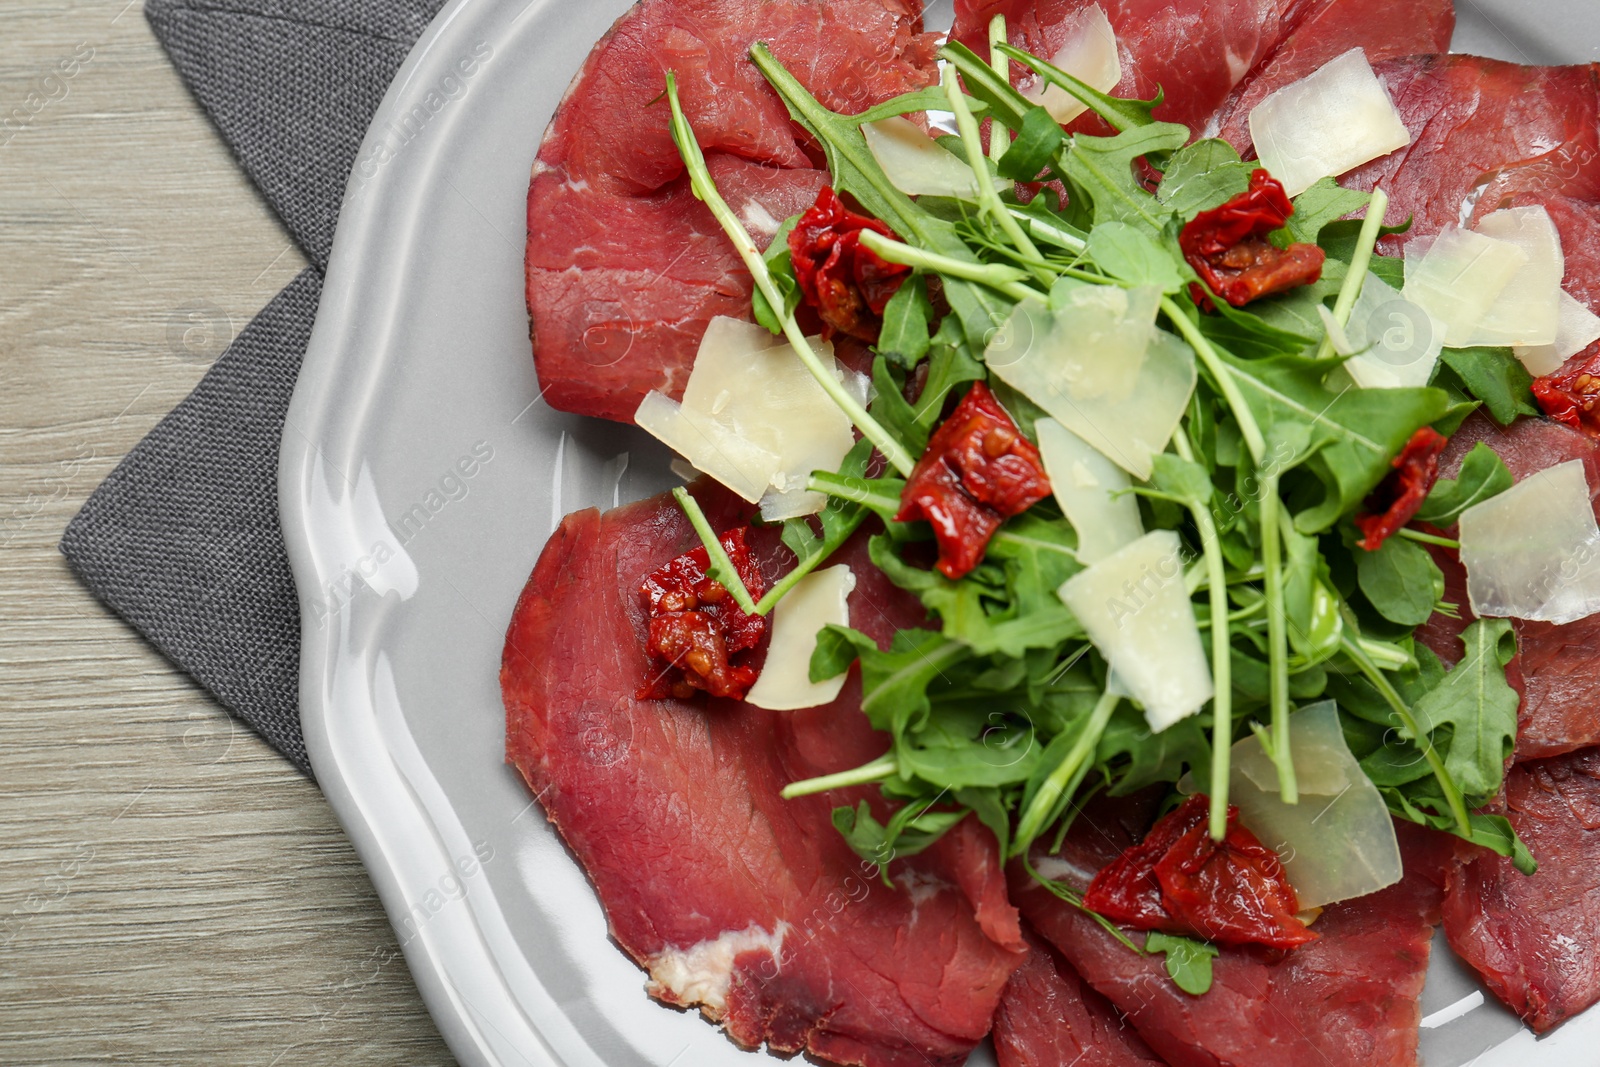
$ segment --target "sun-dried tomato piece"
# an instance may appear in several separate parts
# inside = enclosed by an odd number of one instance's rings
[[[939,550],[938,569],[954,580],[970,572],[982,560],[989,541],[1003,521],[1028,509],[1052,491],[1038,450],[1022,433],[985,384],[978,381],[934,434],[903,490],[897,521],[926,520],[932,524]]]
[[[1295,244],[1280,249],[1268,240],[1270,234],[1283,228],[1295,210],[1283,186],[1264,169],[1254,171],[1248,190],[1214,209],[1200,213],[1182,229],[1178,242],[1187,262],[1203,279],[1210,293],[1195,291],[1196,302],[1209,308],[1211,293],[1239,308],[1256,299],[1319,281],[1326,257],[1322,249],[1313,244]]]
[[[709,554],[703,546],[670,561],[646,577],[639,588],[650,616],[647,645],[654,671],[637,692],[638,699],[688,698],[700,690],[722,698],[742,699],[760,672],[743,662],[745,653],[757,646],[766,630],[766,618],[745,613],[725,588],[709,575]],[[743,527],[724,532],[719,539],[750,595],[758,599],[765,591],[760,572],[750,555]]]
[[[1600,438],[1600,346],[1596,346],[1569,360],[1559,371],[1539,378],[1532,383],[1532,391],[1542,410],[1551,418],[1579,430],[1592,437]]]
[[[1137,929],[1185,934],[1225,944],[1259,944],[1282,949],[1294,948],[1318,937],[1295,916],[1299,905],[1276,854],[1238,822],[1238,808],[1229,807],[1224,841],[1213,842],[1208,827],[1209,797],[1195,794],[1157,823],[1143,841],[1129,848],[1096,875],[1084,897],[1083,906],[1115,922]]]
[[[1204,824],[1189,829],[1158,862],[1154,870],[1166,908],[1204,939],[1223,944],[1259,944],[1287,950],[1318,938],[1296,915],[1300,907],[1277,854],[1262,844],[1251,831],[1236,822],[1237,810],[1230,807],[1228,826],[1223,841],[1215,842]]]
[[[816,309],[824,325],[824,336],[830,338],[837,332],[874,344],[879,337],[884,309],[912,270],[908,267],[888,262],[860,244],[860,234],[867,229],[890,238],[897,237],[884,222],[848,210],[831,187],[822,188],[813,207],[803,214],[788,238],[793,269],[806,304]]]
[[[1429,427],[1423,427],[1414,434],[1401,452],[1392,462],[1394,469],[1364,502],[1365,513],[1356,516],[1354,522],[1364,536],[1357,544],[1366,551],[1377,551],[1385,541],[1410,522],[1427,498],[1439,476],[1439,460],[1448,439]]]
[[[1131,846],[1097,873],[1084,897],[1085,907],[1115,922],[1144,930],[1185,931],[1164,906],[1161,886],[1155,875],[1156,865],[1185,834],[1197,827],[1204,828],[1210,808],[1203,798],[1192,798],[1157,822],[1142,841]]]

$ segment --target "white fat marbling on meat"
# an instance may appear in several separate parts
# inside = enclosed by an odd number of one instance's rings
[[[728,995],[735,959],[747,952],[765,950],[781,967],[783,939],[790,928],[788,923],[780,921],[775,933],[753,923],[743,930],[722,932],[716,939],[705,940],[684,948],[667,948],[648,962],[650,976],[649,991],[652,996],[685,1006],[701,1005],[712,1016],[720,1018],[726,1012]]]
[[[1049,881],[1065,882],[1076,885],[1083,884],[1092,879],[1094,872],[1057,856],[1044,856],[1034,862],[1034,868],[1040,876]]]
[[[747,230],[760,242],[768,242],[776,233],[781,223],[761,204],[754,200],[747,200],[740,212],[740,218]]]

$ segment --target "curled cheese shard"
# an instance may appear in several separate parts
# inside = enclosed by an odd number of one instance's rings
[[[1362,48],[1355,48],[1335,58],[1311,74],[1272,93],[1250,112],[1250,131],[1262,165],[1283,184],[1290,197],[1299,195],[1322,178],[1339,176],[1410,144],[1412,138],[1386,89],[1377,78]]]
[[[1431,379],[1443,346],[1443,331],[1426,311],[1376,276],[1369,273],[1346,326],[1340,331],[1326,308],[1318,307],[1341,355],[1353,356],[1343,366],[1361,388],[1425,387]]]
[[[1182,543],[1174,531],[1154,531],[1072,577],[1059,590],[1060,597],[1085,628],[1093,644],[1107,660],[1121,687],[1142,705],[1149,728],[1158,733],[1199,711],[1215,693],[1208,663],[1184,577],[1185,563]]]
[[[849,626],[848,598],[857,583],[850,566],[838,565],[806,575],[788,592],[772,611],[772,632],[765,662],[757,681],[745,697],[747,703],[770,710],[785,711],[819,706],[835,700],[847,679],[844,673],[820,682],[812,682],[808,672],[819,634],[828,624]]]
[[[1516,346],[1513,351],[1530,373],[1537,377],[1555,373],[1570,358],[1584,351],[1600,339],[1600,316],[1596,316],[1587,305],[1563,291],[1559,299],[1558,327],[1555,340],[1551,345],[1535,346]]]
[[[1136,498],[1128,491],[1132,484],[1126,472],[1054,419],[1039,419],[1035,426],[1042,458],[1055,498],[1078,535],[1078,560],[1086,565],[1096,563],[1145,535]]]

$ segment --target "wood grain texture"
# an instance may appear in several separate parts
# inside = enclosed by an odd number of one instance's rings
[[[166,61],[135,0],[8,0],[0,17],[0,123],[0,210],[0,770],[0,1064],[447,1064],[452,1061],[413,988],[392,932],[357,858],[316,789],[78,586],[55,547],[66,522],[112,465],[190,390],[216,352],[305,264]],[[90,49],[93,55],[64,77],[59,62]]]

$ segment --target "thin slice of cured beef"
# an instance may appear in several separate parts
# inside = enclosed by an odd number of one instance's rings
[[[1600,1001],[1600,945],[1594,933],[1600,926],[1600,892],[1595,875],[1600,869],[1600,750],[1591,749],[1555,758],[1518,764],[1509,771],[1505,813],[1539,862],[1539,871],[1531,877],[1517,873],[1511,862],[1484,850],[1462,846],[1470,854],[1451,876],[1443,907],[1445,931],[1454,950],[1476,969],[1493,992],[1540,1033]]]
[[[1595,678],[1600,677],[1600,615],[1563,625],[1513,619],[1519,655],[1508,668],[1508,678],[1522,693],[1516,754],[1518,760],[1543,758],[1600,743],[1600,702],[1594,697]],[[1441,477],[1455,477],[1464,456],[1481,440],[1495,450],[1518,481],[1551,466],[1575,459],[1583,461],[1600,517],[1600,444],[1571,429],[1548,420],[1524,418],[1503,430],[1480,412],[1464,422],[1441,457]],[[1447,579],[1446,600],[1459,605],[1460,619],[1436,615],[1418,633],[1419,639],[1449,664],[1457,661],[1463,650],[1457,638],[1474,619],[1466,595],[1465,574],[1454,552],[1435,551],[1434,555]]]
[[[1538,197],[1567,196],[1582,200],[1600,199],[1600,98],[1594,66],[1530,67],[1484,58],[1450,54],[1406,57],[1376,64],[1378,76],[1391,95],[1413,138],[1411,145],[1364,166],[1341,180],[1343,184],[1368,191],[1381,183],[1392,199],[1388,220],[1394,224],[1413,216],[1413,228],[1405,235],[1385,239],[1385,251],[1396,252],[1412,239],[1430,237],[1470,216],[1477,202],[1523,193]]]
[[[1049,944],[1029,930],[1027,937],[1029,952],[1026,962],[1012,975],[995,1017],[993,1036],[999,1067],[1143,1067],[1163,1064],[1109,1001],[1093,990]]]
[[[892,864],[893,888],[851,851],[830,820],[833,807],[876,797],[868,787],[785,802],[778,791],[791,781],[858,765],[883,753],[885,742],[859,711],[860,687],[854,674],[835,703],[782,714],[716,699],[639,701],[634,696],[651,663],[645,651],[646,617],[637,587],[643,575],[699,543],[670,496],[600,514],[591,510],[568,516],[546,547],[512,617],[501,681],[507,710],[507,753],[587,871],[600,898],[616,941],[650,973],[650,991],[662,1000],[700,1008],[742,1045],[810,1053],[846,1064],[897,1067],[957,1064],[986,1032],[1006,981],[1023,957],[1016,915],[1007,902],[993,835],[969,818],[932,850]],[[885,643],[897,628],[924,624],[922,608],[869,564],[860,534],[839,553],[859,580],[850,601],[853,624]],[[694,488],[717,530],[749,521],[749,508],[703,481]],[[749,539],[769,580],[792,566],[793,558],[767,526]]]
[[[1013,896],[1028,923],[1054,944],[1083,977],[1128,1017],[1150,1048],[1173,1067],[1367,1067],[1373,1063],[1395,1067],[1416,1064],[1421,993],[1441,897],[1441,835],[1397,822],[1407,874],[1401,883],[1367,897],[1327,907],[1315,924],[1319,940],[1286,953],[1253,947],[1223,948],[1213,964],[1213,987],[1201,997],[1184,993],[1167,977],[1161,958],[1131,952],[1085,914],[1036,883],[1024,870],[1012,870]],[[1044,876],[1085,888],[1090,877],[1134,838],[1127,827],[1087,808],[1059,856],[1035,856],[1035,867]]]
[[[1162,90],[1166,100],[1154,113],[1158,119],[1185,124],[1197,131],[1218,111],[1241,80],[1272,51],[1287,28],[1286,13],[1296,5],[1292,0],[1099,0],[1118,38],[1124,75],[1113,94],[1149,99]],[[1006,15],[1009,42],[1045,59],[1053,57],[1064,44],[1074,16],[1095,4],[1096,0],[956,0],[956,18],[951,35],[987,59],[988,25],[995,14]],[[1103,123],[1089,115],[1071,127],[1098,133],[1108,132]],[[1014,83],[1026,87],[1034,80],[1016,63],[1012,71]]]
[[[1294,27],[1237,88],[1205,132],[1226,139],[1247,156],[1255,154],[1248,125],[1249,113],[1270,94],[1316,71],[1321,66],[1355,47],[1363,48],[1370,62],[1413,55],[1447,52],[1456,22],[1452,0],[1412,0],[1400,4],[1389,0],[1315,0],[1291,16]]]
[[[679,398],[705,326],[716,315],[748,317],[752,281],[709,211],[693,196],[669,131],[670,112],[662,96],[666,71],[676,71],[682,100],[721,193],[758,241],[765,245],[783,219],[808,207],[828,178],[814,163],[782,103],[747,58],[750,45],[760,39],[829,107],[850,112],[932,82],[936,36],[921,33],[918,0],[642,0],[597,44],[569,88],[541,143],[529,192],[526,280],[536,364],[544,399],[557,409],[629,422],[644,394],[655,388]]]

